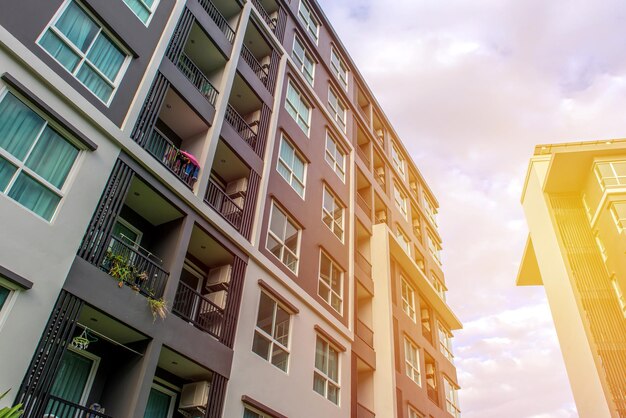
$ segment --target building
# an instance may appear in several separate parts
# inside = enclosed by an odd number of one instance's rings
[[[307,0],[113,0],[23,0],[0,13],[0,388],[12,390],[2,403],[23,402],[27,417],[359,417],[458,417],[457,382],[451,347],[452,331],[462,326],[445,302],[446,287],[439,256],[441,245],[436,222],[437,202],[317,3]]]
[[[578,411],[582,418],[626,417],[626,302],[623,291],[626,287],[626,238],[623,233],[626,214],[626,141],[622,140],[601,141],[537,146],[529,166],[522,197],[522,201],[530,232],[517,279],[518,286],[543,285],[546,292]]]

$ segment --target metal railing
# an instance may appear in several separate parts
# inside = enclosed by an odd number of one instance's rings
[[[367,260],[365,256],[358,251],[355,251],[355,259],[357,266],[359,266],[366,274],[370,279],[372,276],[372,267],[371,263]]]
[[[363,196],[358,192],[356,193],[357,199],[357,203],[361,208],[367,215],[367,216],[371,218],[371,207],[367,202]]]
[[[432,345],[433,344],[433,340],[432,333],[431,329],[423,324],[422,325],[422,334],[427,341]]]
[[[257,134],[250,126],[229,103],[226,110],[225,119],[237,132],[242,139],[256,152]]]
[[[252,2],[255,7],[261,16],[265,21],[273,32],[275,32],[277,27],[277,20],[276,18],[272,18],[267,12],[259,0],[252,0]]]
[[[113,418],[103,412],[99,412],[95,410],[51,395],[43,416],[45,418]]]
[[[251,51],[244,45],[242,45],[241,57],[245,61],[262,83],[266,88],[269,78],[269,74],[267,66],[263,66],[257,59]]]
[[[175,297],[172,309],[172,312],[184,320],[189,322],[201,330],[208,333],[216,338],[220,338],[224,316],[223,310],[214,303],[191,287],[180,281]]]
[[[225,219],[238,230],[241,228],[243,215],[243,207],[239,205],[232,199],[212,180],[210,180],[208,186],[205,196],[204,201],[221,215]]]
[[[356,417],[357,418],[375,418],[375,413],[373,412],[369,409],[361,404],[357,402]]]
[[[184,163],[180,155],[180,150],[166,137],[156,130],[152,131],[144,148],[151,154],[175,175],[186,185],[192,189],[198,177],[199,168],[194,164],[188,163]]]
[[[169,275],[164,269],[146,255],[140,253],[138,249],[124,242],[120,239],[116,237],[112,237],[103,260],[101,264],[101,268],[114,278],[126,284],[143,295],[158,298],[163,296],[164,289]]]
[[[177,66],[185,76],[207,100],[214,107],[218,93],[218,92],[209,80],[207,76],[202,72],[186,54],[182,53],[179,58]]]
[[[426,385],[427,389],[427,392],[428,398],[436,404],[438,405],[439,404],[438,393],[437,389],[428,384]]]
[[[356,329],[356,333],[369,347],[373,348],[373,342],[374,334],[370,327],[365,324],[361,320],[357,319]]]
[[[234,30],[230,26],[227,20],[210,0],[200,0],[198,1],[218,27],[224,34],[227,40],[232,44],[234,40],[235,34]]]

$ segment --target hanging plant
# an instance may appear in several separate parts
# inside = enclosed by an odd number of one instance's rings
[[[0,418],[18,418],[22,416],[24,412],[21,408],[22,408],[22,404],[18,404],[10,408],[6,407],[0,409]],[[10,389],[5,392],[1,394],[0,395],[0,399],[2,399],[10,390]]]
[[[151,297],[147,297],[148,303],[155,321],[158,317],[163,321],[167,315],[168,311],[167,306],[167,302],[163,298],[155,299]]]

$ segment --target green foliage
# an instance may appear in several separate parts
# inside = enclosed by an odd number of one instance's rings
[[[148,304],[152,312],[154,320],[159,317],[164,320],[168,312],[167,307],[167,302],[163,298],[155,299],[151,297],[148,297]]]
[[[0,418],[17,418],[21,417],[24,411],[20,408],[22,408],[22,404],[18,404],[11,408],[7,407],[0,409]],[[0,399],[1,399],[5,396],[6,396],[9,391],[8,389],[6,392],[5,392],[0,395]]]

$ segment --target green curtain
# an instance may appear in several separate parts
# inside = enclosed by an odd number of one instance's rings
[[[91,63],[93,63],[110,81],[114,81],[125,59],[125,55],[113,43],[107,36],[101,33],[95,42],[87,57]]]
[[[0,193],[4,192],[8,184],[16,171],[16,167],[14,166],[4,159],[0,157]]]
[[[57,206],[60,201],[60,197],[55,194],[28,175],[21,173],[11,188],[8,195],[21,204],[45,219],[50,220],[54,214]]]
[[[58,20],[55,25],[72,43],[82,51],[86,52],[99,30],[98,26],[75,2],[71,2]]]
[[[45,121],[12,94],[8,92],[0,103],[0,147],[2,148],[20,160],[24,159],[35,140]]]
[[[0,310],[2,309],[7,300],[10,293],[10,290],[0,286]]]
[[[144,415],[144,418],[167,418],[169,410],[171,400],[171,396],[152,388],[150,392],[148,401]]]
[[[66,350],[62,357],[61,364],[55,378],[50,394],[75,404],[79,404],[87,383],[91,370],[94,361],[71,351]],[[73,418],[76,413],[72,408],[64,408],[54,401],[52,399],[46,409],[46,413],[50,413],[59,418]]]
[[[26,166],[55,186],[60,189],[64,183],[70,170],[74,163],[79,151],[76,147],[69,143],[50,127],[46,127],[34,148],[27,161]]]
[[[146,0],[143,2],[140,0],[124,0],[124,1],[143,23],[147,22],[151,14],[150,10],[145,6],[151,7],[154,1],[155,0]]]

